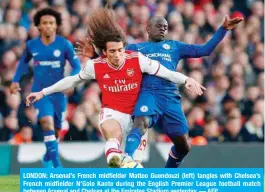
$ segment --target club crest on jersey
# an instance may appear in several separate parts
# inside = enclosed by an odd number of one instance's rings
[[[141,106],[140,111],[143,112],[147,112],[149,110],[147,106],[143,105],[145,106]]]
[[[163,44],[162,47],[167,50],[169,50],[170,49],[170,45],[166,44]]]
[[[134,69],[127,69],[127,74],[130,78],[131,77],[134,75]]]
[[[57,49],[58,50],[54,50],[53,54],[55,57],[59,57],[61,55],[61,51]]]

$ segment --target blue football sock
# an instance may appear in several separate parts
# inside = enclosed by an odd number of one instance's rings
[[[55,168],[59,168],[62,167],[61,161],[60,160],[58,147],[58,143],[55,136],[55,132],[53,131],[48,131],[44,132],[44,140],[46,147],[47,153],[46,151],[45,157],[51,159],[53,163],[53,167]]]
[[[136,150],[140,144],[142,135],[140,128],[133,128],[128,135],[126,139],[125,154],[126,152],[129,156],[133,157],[133,155]]]
[[[46,152],[43,158],[44,158],[45,161],[50,161],[51,159],[47,150]]]
[[[179,166],[182,162],[185,156],[186,155],[180,154],[182,153],[177,153],[176,148],[175,150],[174,144],[171,148],[171,151],[170,149],[168,160],[167,160],[165,168],[178,168]]]
[[[49,156],[47,152],[46,152],[44,156],[43,155],[42,164],[44,168],[53,168],[53,163]]]

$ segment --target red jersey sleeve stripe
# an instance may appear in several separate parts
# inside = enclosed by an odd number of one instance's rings
[[[160,68],[160,62],[157,70],[153,75],[156,75],[158,72]]]
[[[82,78],[80,74],[80,72],[78,75],[81,80],[86,80]]]

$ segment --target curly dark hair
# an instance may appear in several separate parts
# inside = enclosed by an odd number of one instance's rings
[[[92,43],[101,51],[106,50],[106,46],[107,42],[123,42],[125,47],[126,43],[126,38],[124,32],[119,25],[115,20],[115,17],[114,12],[112,9],[104,8],[99,8],[90,15],[89,14],[88,21],[88,35],[91,40]]]
[[[40,23],[41,17],[46,15],[50,15],[54,17],[55,17],[56,21],[56,23],[59,27],[61,25],[62,21],[61,14],[53,9],[51,8],[46,8],[39,10],[34,16],[34,18],[33,18],[35,26],[38,26]]]

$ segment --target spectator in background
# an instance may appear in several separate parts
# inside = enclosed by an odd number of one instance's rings
[[[255,102],[253,110],[254,113],[260,113],[264,118],[264,98],[262,97],[258,99],[255,101]]]
[[[216,78],[216,83],[214,88],[215,92],[215,93],[214,97],[213,94],[211,97],[213,98],[210,98],[215,100],[215,103],[211,103],[214,105],[212,106],[216,106],[216,111],[215,111],[217,115],[220,115],[221,113],[221,109],[219,105],[217,104],[221,103],[222,100],[225,96],[228,89],[230,85],[230,82],[227,76],[223,75],[219,76],[221,77]]]
[[[254,113],[250,118],[245,124],[243,128],[242,129],[242,136],[244,141],[247,142],[264,142],[264,120],[262,114],[258,113]]]
[[[256,84],[259,88],[260,90],[260,97],[263,97],[264,99],[264,72],[263,72],[259,74],[257,79]]]
[[[0,128],[0,141],[7,141],[13,138],[19,128],[18,123],[18,119],[16,118],[16,114],[14,113],[9,114],[6,118],[5,116],[4,122],[4,126],[1,130]]]
[[[203,135],[203,130],[205,114],[205,111],[201,108],[197,106],[193,107],[187,117],[187,120],[190,127],[190,129],[189,133],[190,137],[200,136]]]
[[[236,117],[230,116],[232,117],[228,117],[227,121],[226,121],[223,133],[220,139],[221,142],[234,142],[243,141],[243,139],[241,135],[241,121],[240,117]]]
[[[207,140],[208,142],[213,141],[218,142],[220,138],[221,132],[219,124],[217,120],[214,117],[210,117],[206,119],[205,122],[203,135]]]
[[[242,114],[247,118],[249,118],[253,113],[253,109],[255,101],[257,100],[260,94],[260,90],[258,86],[249,86],[247,90],[246,97],[246,99],[244,101],[244,109],[242,110]]]
[[[232,142],[243,141],[242,134],[241,135],[242,123],[242,117],[240,109],[236,107],[235,107],[229,111],[227,117],[222,135],[220,139],[221,142]]]
[[[21,107],[20,108],[18,116],[19,122],[19,126],[21,127],[25,126],[33,128],[32,129],[32,141],[42,141],[43,139],[43,132],[40,125],[37,120],[37,112],[33,106],[27,107],[23,107],[25,106]]]
[[[22,126],[19,132],[15,134],[13,138],[9,140],[9,143],[13,145],[18,145],[28,143],[32,143],[32,128],[28,126]]]
[[[81,109],[76,109],[74,115],[73,114],[72,120],[69,125],[70,127],[69,131],[65,136],[65,141],[85,141],[89,140],[89,137],[87,127],[87,122],[85,114]]]
[[[1,112],[4,117],[9,116],[11,114],[14,116],[12,117],[17,117],[18,112],[21,101],[21,99],[20,95],[11,95],[6,89],[5,91],[5,97],[4,97],[5,99],[4,104],[1,106],[2,108]]]

